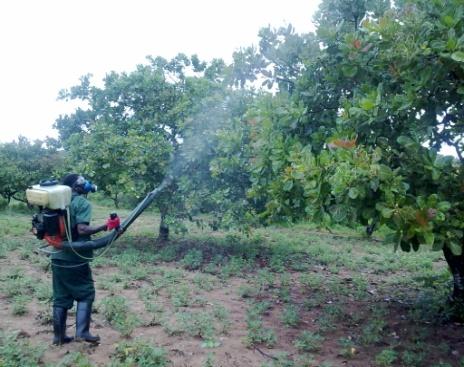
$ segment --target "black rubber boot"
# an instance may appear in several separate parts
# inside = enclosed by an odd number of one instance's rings
[[[85,341],[91,343],[97,343],[100,341],[100,337],[91,335],[89,331],[91,318],[92,303],[82,302],[78,302],[76,312],[76,341]]]
[[[66,329],[67,309],[60,307],[53,307],[53,329],[54,333],[53,344],[56,345],[60,345],[65,344],[71,342],[74,338],[66,336]]]

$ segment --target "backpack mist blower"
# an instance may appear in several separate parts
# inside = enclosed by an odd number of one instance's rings
[[[70,217],[69,208],[72,198],[72,192],[70,187],[65,185],[61,185],[55,180],[44,180],[26,190],[26,197],[29,204],[38,207],[39,211],[33,215],[32,222],[32,233],[40,240],[45,240],[50,245],[57,249],[69,248],[74,250],[95,249],[103,248],[117,239],[137,218],[155,199],[160,193],[172,183],[172,178],[169,174],[159,186],[149,193],[137,206],[121,224],[118,216],[114,213],[110,215],[110,219],[107,222],[110,233],[102,237],[95,240],[74,242],[72,239],[72,231],[70,227]]]

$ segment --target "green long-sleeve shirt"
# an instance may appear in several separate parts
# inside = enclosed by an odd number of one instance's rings
[[[90,224],[92,211],[91,204],[84,196],[73,193],[71,203],[69,208],[70,212],[70,218],[72,233],[76,234],[73,238],[73,241],[87,241],[91,239],[90,236],[77,236],[77,226],[79,224]],[[89,262],[88,258],[93,258],[93,249],[84,250],[80,250],[76,252],[71,249],[63,249],[59,250],[55,250],[50,257],[54,260],[62,260],[72,262]]]

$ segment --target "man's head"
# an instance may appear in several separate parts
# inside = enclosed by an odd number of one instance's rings
[[[79,194],[87,194],[90,192],[96,192],[97,190],[97,186],[92,184],[89,180],[88,182],[83,176],[75,173],[71,173],[65,176],[64,176],[62,180],[62,184],[65,185],[69,186],[71,189]]]

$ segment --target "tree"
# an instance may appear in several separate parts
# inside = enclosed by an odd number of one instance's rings
[[[55,143],[50,139],[46,142],[39,140],[31,142],[25,137],[20,136],[17,141],[0,144],[0,195],[4,197],[9,204],[12,198],[25,202],[25,191],[30,185],[39,183],[40,180],[53,177],[62,167],[64,162],[63,155],[54,147]]]
[[[422,243],[443,251],[453,274],[455,283],[454,298],[464,300],[463,220],[462,201],[462,86],[464,61],[463,4],[458,1],[405,1],[396,3],[392,9],[383,1],[342,1],[330,0],[322,2],[318,20],[318,27],[313,44],[321,45],[309,59],[302,58],[304,64],[293,77],[295,86],[291,91],[282,89],[275,97],[267,97],[255,109],[254,118],[259,121],[253,145],[254,157],[251,167],[253,185],[248,194],[263,204],[257,211],[264,221],[296,221],[305,218],[323,223],[368,224],[370,232],[374,223],[384,224],[393,231],[388,239],[404,251],[417,250]],[[437,152],[444,142],[456,148],[458,159],[440,156]],[[275,55],[280,46],[271,43]]]
[[[190,59],[181,54],[170,61],[160,58],[148,58],[149,65],[140,65],[131,73],[111,73],[106,76],[103,89],[92,86],[88,76],[81,78],[81,84],[61,93],[61,98],[81,100],[89,106],[86,110],[78,109],[71,115],[59,117],[55,125],[59,132],[65,148],[69,151],[72,162],[84,172],[99,181],[104,192],[114,200],[117,205],[121,192],[130,193],[140,198],[157,186],[168,173],[173,174],[177,180],[168,193],[159,197],[156,202],[161,214],[160,237],[166,238],[169,224],[177,217],[190,216],[194,206],[201,205],[194,198],[193,183],[209,177],[208,163],[215,146],[215,133],[218,128],[229,121],[228,109],[224,103],[232,91],[227,91],[228,69],[222,60],[216,59],[209,64],[201,61],[195,55]],[[181,175],[185,175],[190,179],[184,180]]]

